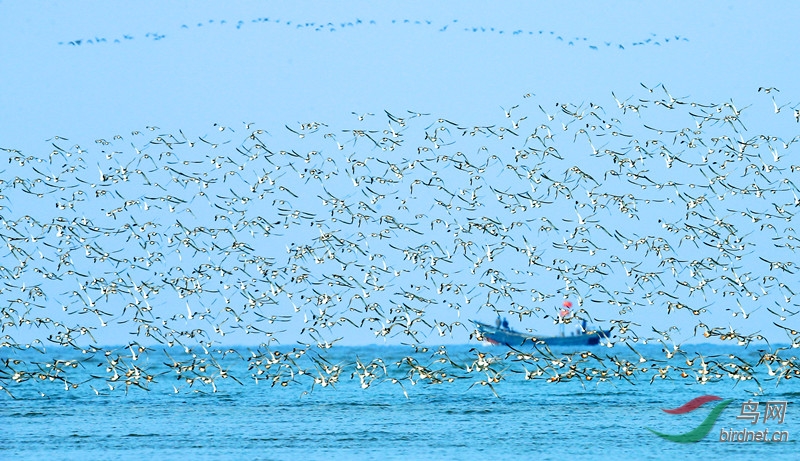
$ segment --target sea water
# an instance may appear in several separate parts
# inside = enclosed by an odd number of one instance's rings
[[[694,376],[651,380],[641,376],[631,380],[548,382],[542,379],[526,380],[521,365],[508,358],[495,364],[506,369],[503,380],[490,387],[470,378],[437,384],[409,380],[373,382],[367,389],[347,371],[337,383],[325,387],[293,383],[284,387],[249,379],[243,363],[230,370],[242,383],[228,379],[217,383],[216,393],[205,387],[179,385],[166,369],[147,391],[137,388],[111,391],[105,381],[92,378],[91,366],[84,369],[87,381],[74,389],[39,384],[19,387],[14,396],[0,395],[0,459],[148,459],[382,459],[666,459],[690,456],[694,459],[793,459],[800,436],[800,388],[796,379],[762,382],[761,393],[753,382],[739,383],[729,379],[699,385]],[[649,429],[668,434],[684,434],[700,426],[719,400],[682,414],[668,414],[661,409],[677,408],[696,397],[708,394],[731,400],[706,436],[694,443],[677,443],[657,436]],[[393,361],[409,354],[405,348],[387,347],[334,347],[325,358],[332,363],[344,363],[352,357],[380,357],[391,367]],[[787,440],[779,442],[729,442],[731,431],[787,432]],[[765,415],[766,403],[785,402],[783,422]],[[759,421],[743,418],[747,402],[758,402]],[[725,353],[719,347],[699,345],[695,352],[707,357]],[[474,346],[447,346],[452,357],[470,355]],[[503,358],[502,348],[481,347]],[[602,356],[602,347],[593,350]]]

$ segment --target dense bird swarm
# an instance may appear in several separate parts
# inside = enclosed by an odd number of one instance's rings
[[[178,389],[216,390],[221,380],[289,385],[327,386],[344,377],[359,378],[363,387],[386,380],[398,384],[468,382],[491,386],[516,373],[528,379],[651,382],[656,379],[725,380],[778,383],[800,374],[793,350],[798,347],[795,250],[799,239],[791,221],[798,208],[797,122],[800,111],[770,87],[753,92],[753,106],[674,98],[663,85],[643,88],[638,95],[620,99],[614,92],[603,103],[545,103],[530,95],[492,115],[490,123],[474,123],[414,112],[352,114],[350,127],[334,127],[314,120],[260,129],[254,122],[231,127],[215,125],[203,136],[155,127],[80,144],[56,135],[35,153],[3,148],[7,161],[0,177],[1,301],[0,386],[11,395],[25,386],[74,388],[87,381],[96,390],[146,388],[168,378]],[[561,323],[587,322],[614,328],[604,347],[573,351],[485,349],[468,319],[493,320],[498,314],[545,334]],[[331,347],[367,343],[411,344],[415,353],[390,364],[380,357],[330,362]],[[744,353],[704,356],[686,350],[684,342],[697,339],[740,347]],[[451,357],[439,339],[476,345],[468,357]],[[576,306],[570,316],[559,318],[557,308],[566,299]]]

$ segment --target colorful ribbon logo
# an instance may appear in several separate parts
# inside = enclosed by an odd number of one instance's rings
[[[681,434],[667,434],[659,432],[649,428],[647,429],[662,438],[679,443],[693,443],[697,442],[703,438],[710,432],[721,413],[734,399],[728,399],[717,404],[701,424],[691,431]],[[684,414],[696,410],[708,402],[722,400],[720,397],[712,395],[705,395],[693,399],[681,406],[673,409],[661,409],[665,412],[671,414]]]

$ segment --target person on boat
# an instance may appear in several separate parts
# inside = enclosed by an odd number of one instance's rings
[[[562,308],[559,313],[559,317],[562,322],[571,315],[571,311],[572,303],[569,301],[564,301],[562,304]],[[560,334],[562,337],[565,336],[564,327],[563,322],[560,327]]]
[[[506,318],[503,318],[502,323],[502,328],[506,330],[509,330],[509,324]]]
[[[562,319],[567,317],[571,314],[571,310],[572,304],[570,301],[564,301],[562,304],[562,309],[561,309],[559,314]]]
[[[498,315],[495,322],[497,330],[498,329],[500,329],[502,321],[500,315]]]

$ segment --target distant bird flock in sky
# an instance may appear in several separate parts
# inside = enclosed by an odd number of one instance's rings
[[[250,121],[233,126],[213,125],[204,134],[150,126],[130,132],[102,135],[88,143],[60,132],[32,153],[5,146],[0,184],[0,239],[5,250],[0,261],[0,339],[3,347],[0,386],[12,396],[20,386],[36,386],[45,394],[52,382],[69,389],[83,383],[75,368],[92,367],[88,384],[98,392],[139,387],[170,378],[176,389],[213,391],[223,382],[324,386],[349,375],[367,387],[374,381],[443,383],[466,379],[490,387],[514,373],[549,381],[656,380],[755,380],[757,368],[777,382],[800,375],[793,351],[799,347],[796,250],[800,236],[792,224],[800,203],[797,125],[800,105],[784,101],[776,88],[753,89],[752,103],[695,101],[671,94],[664,85],[643,85],[634,97],[611,93],[597,101],[546,103],[529,94],[480,123],[415,112],[352,113],[349,126],[332,126],[317,120],[291,121],[266,128]],[[611,347],[563,353],[546,350],[508,353],[517,365],[511,369],[480,349],[480,338],[468,319],[492,320],[500,314],[546,334],[559,323],[613,325]],[[327,351],[354,336],[370,342],[414,345],[418,353],[445,336],[476,344],[471,361],[449,357],[446,348],[432,348],[425,363],[412,355],[394,364],[354,357],[347,363],[328,363]],[[686,351],[681,341],[693,337],[725,345],[760,347],[759,359],[751,364],[728,354],[706,358]],[[556,311],[565,299],[575,304],[572,317],[560,318]],[[753,125],[776,126],[776,132],[752,132]],[[658,346],[656,355],[642,350],[644,343]],[[230,361],[249,365],[235,374]],[[233,351],[232,344],[261,344]]]
[[[690,41],[687,37],[680,35],[651,33],[647,36],[633,37],[628,41],[622,42],[591,37],[569,35],[564,32],[547,29],[531,29],[527,28],[505,29],[488,25],[467,24],[456,19],[449,22],[443,22],[426,19],[393,19],[389,21],[355,18],[349,21],[319,22],[297,21],[284,18],[268,17],[232,20],[222,19],[210,19],[201,22],[177,25],[174,30],[159,32],[133,32],[112,36],[101,36],[89,34],[85,36],[59,41],[59,45],[75,46],[88,45],[118,44],[133,40],[142,40],[157,41],[167,39],[189,29],[206,28],[213,28],[217,30],[265,27],[279,28],[298,32],[331,33],[345,33],[358,30],[384,28],[388,30],[402,27],[406,32],[425,31],[447,33],[505,35],[549,40],[573,47],[587,47],[592,50],[610,49],[623,50],[627,47],[656,46],[669,46]]]

